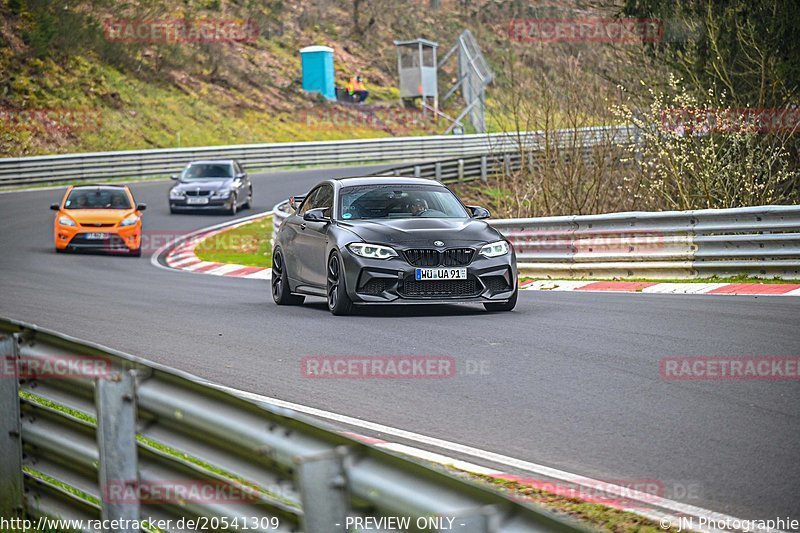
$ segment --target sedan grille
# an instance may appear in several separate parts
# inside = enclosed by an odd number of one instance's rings
[[[448,266],[463,266],[467,265],[472,261],[474,254],[474,250],[470,248],[455,248],[442,251],[431,249],[409,249],[404,252],[407,260],[411,265],[419,267]]]
[[[445,266],[461,266],[468,265],[473,258],[474,250],[469,248],[456,248],[445,250],[442,254],[442,264]]]
[[[211,195],[211,191],[204,191],[188,190],[184,193],[188,196],[209,196]]]
[[[468,297],[476,295],[476,283],[475,278],[471,277],[465,280],[448,280],[418,281],[413,278],[408,278],[404,281],[403,288],[403,295],[411,297]]]
[[[406,258],[411,265],[421,267],[437,266],[440,264],[439,255],[439,251],[431,249],[411,249],[405,251]]]

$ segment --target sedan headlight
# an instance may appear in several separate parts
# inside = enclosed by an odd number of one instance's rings
[[[170,198],[175,199],[180,199],[185,197],[185,193],[181,190],[176,189],[172,189],[169,194]]]
[[[60,216],[58,220],[59,225],[68,226],[72,226],[72,227],[76,226],[76,223],[70,218],[66,216]]]
[[[503,240],[484,245],[480,250],[479,253],[485,257],[489,258],[498,257],[504,255],[508,253],[510,248],[507,242]]]
[[[362,257],[374,259],[386,259],[398,256],[397,252],[391,247],[381,245],[366,243],[352,243],[348,245],[348,249],[355,254]]]
[[[225,191],[219,191],[215,192],[212,196],[213,198],[222,199],[228,198],[231,194],[229,190],[223,190]]]
[[[139,218],[139,217],[135,215],[131,215],[123,220],[120,225],[124,227],[126,226],[130,226],[134,225],[138,222]]]

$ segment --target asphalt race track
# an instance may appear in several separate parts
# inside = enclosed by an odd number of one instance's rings
[[[0,194],[0,315],[16,318],[132,353],[235,388],[306,405],[621,484],[628,480],[654,480],[667,488],[666,497],[750,520],[800,515],[800,381],[665,381],[659,375],[659,359],[668,356],[800,355],[800,297],[773,297],[523,292],[515,313],[487,314],[482,307],[461,306],[384,308],[350,317],[330,316],[321,298],[296,309],[273,305],[267,282],[183,273],[152,267],[149,257],[135,258],[55,253],[52,238],[53,213],[47,207],[62,196],[62,189]],[[445,379],[312,379],[301,374],[301,358],[324,355],[450,355],[458,361],[459,376]],[[169,215],[166,197],[167,181],[132,184],[137,201],[147,203],[145,231],[185,232],[229,220],[226,215]],[[323,177],[354,172],[340,168],[254,175],[256,207],[237,216],[264,211],[291,194],[303,192]],[[484,372],[467,373],[483,365]]]

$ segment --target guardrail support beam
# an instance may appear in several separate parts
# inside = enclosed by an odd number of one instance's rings
[[[97,437],[100,463],[99,468],[99,481],[102,504],[102,519],[107,520],[123,520],[134,521],[139,519],[138,486],[138,462],[136,436],[136,418],[135,378],[132,371],[120,371],[98,379],[96,392],[97,424]],[[118,531],[134,533],[134,529],[119,529]]]
[[[5,335],[0,338],[0,362],[3,366],[0,377],[0,517],[21,517],[23,509],[23,492],[22,449],[20,419],[20,404],[17,374],[18,340],[16,335]]]
[[[464,181],[464,160],[459,158],[458,163],[458,181]]]
[[[303,529],[308,532],[323,531],[348,531],[346,521],[350,507],[343,463],[345,451],[341,449],[333,449],[328,452],[324,452],[310,457],[296,457],[296,480],[301,496],[302,506],[304,514],[303,521]]]
[[[486,155],[481,156],[480,163],[480,177],[481,181],[486,182],[488,181],[488,159]]]

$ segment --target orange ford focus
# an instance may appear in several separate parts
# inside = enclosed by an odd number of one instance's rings
[[[136,204],[130,189],[124,185],[79,185],[69,187],[60,203],[52,204],[51,209],[57,212],[54,224],[54,233],[55,245],[58,252],[77,250],[98,251],[116,253],[124,253],[137,256],[141,255],[142,211],[146,208],[145,204]]]

